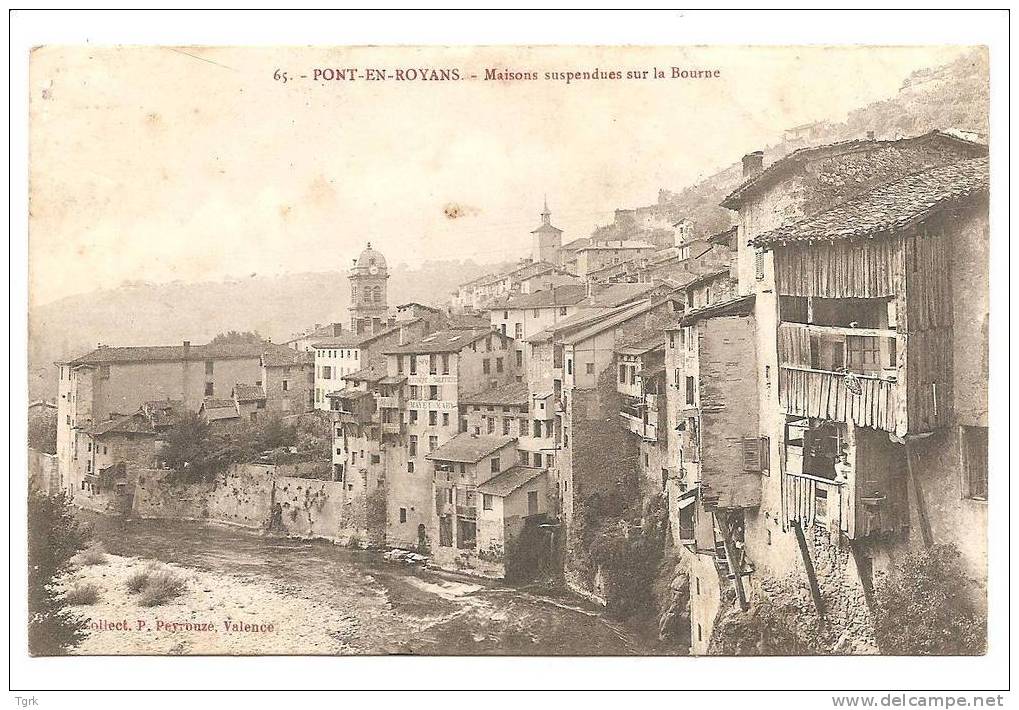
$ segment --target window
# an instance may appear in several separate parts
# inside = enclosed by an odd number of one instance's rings
[[[442,360],[442,375],[448,375],[450,371],[449,368],[449,354],[442,354],[441,358]]]
[[[429,354],[429,374],[434,375],[438,374],[437,365],[438,363],[436,354]]]
[[[517,339],[521,339],[523,336],[523,323],[515,323],[514,330],[514,337]]]
[[[680,368],[676,368],[674,371],[674,386],[678,389],[680,386],[681,379]]]
[[[322,375],[323,379],[331,379],[333,375],[331,366],[322,366]]]
[[[502,419],[502,432],[504,436],[510,435],[510,420],[507,416]]]
[[[491,364],[489,359],[485,358],[482,363],[483,367],[483,374],[490,374],[491,370]]]
[[[410,399],[415,400],[419,398],[419,387],[416,385],[410,385]]]
[[[559,311],[559,315],[562,316],[566,316],[567,314],[567,307],[563,306],[565,307],[560,307]]]
[[[495,417],[485,417],[487,424],[487,434],[494,434],[495,424]]]
[[[452,520],[451,515],[444,515],[439,518],[439,545],[445,547],[451,547],[453,543]]]
[[[416,424],[418,421],[418,411],[413,409],[409,411],[409,422],[412,424]]]
[[[675,348],[675,333],[671,330],[668,335],[669,337],[669,347],[670,349]]]
[[[433,435],[429,437],[429,451],[434,451],[438,446],[437,440],[437,436]]]
[[[503,317],[502,315],[503,320],[507,320],[508,318],[508,311],[503,311]]]
[[[417,451],[418,439],[417,435],[410,435],[409,440],[409,456],[417,456]]]
[[[846,341],[848,360],[848,367],[851,371],[863,373],[880,369],[880,350],[877,337],[863,336],[847,336]]]
[[[402,355],[398,355],[396,359],[397,359],[397,370],[398,374],[403,374],[404,370],[404,360]]]
[[[210,360],[205,360],[205,375],[210,376],[214,374],[214,361]]]
[[[961,431],[961,438],[964,474],[966,478],[966,489],[969,498],[982,501],[988,500],[988,429],[984,427],[962,426]]]
[[[504,358],[500,357],[496,357],[496,370],[498,374],[504,372]]]
[[[442,414],[442,426],[447,428],[450,424],[450,415],[447,411]]]
[[[532,310],[532,317],[536,319],[540,317],[540,310],[536,308]]]
[[[500,470],[500,461],[499,457],[494,457],[490,459],[491,473],[498,473]]]
[[[410,374],[413,375],[417,374],[417,359],[416,355],[410,355]]]
[[[489,494],[483,494],[482,498],[483,506],[483,510],[493,510],[493,495]]]
[[[414,473],[415,471],[415,462],[411,461],[407,461],[407,469],[408,473]]]
[[[530,463],[529,458],[529,452],[521,450],[519,454],[520,463],[525,466],[529,466]]]
[[[429,400],[438,400],[439,398],[438,385],[429,385]]]
[[[572,359],[567,359],[566,366],[567,364],[567,374],[572,376],[573,372],[572,363]]]
[[[407,509],[402,507],[399,510],[399,519],[400,523],[407,523]]]
[[[515,355],[516,359],[516,366],[519,368],[523,366],[523,351],[517,350]]]
[[[693,405],[695,398],[695,388],[694,377],[688,375],[685,380],[686,388],[686,405]]]
[[[437,426],[437,411],[431,409],[428,414],[428,422],[429,426]]]
[[[204,392],[206,397],[211,397],[214,393],[214,382],[205,382],[205,388]]]
[[[282,391],[286,392],[289,388],[289,382],[287,379],[283,379],[281,385]]]

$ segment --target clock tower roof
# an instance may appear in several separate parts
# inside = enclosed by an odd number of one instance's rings
[[[355,272],[375,274],[384,272],[387,268],[386,260],[382,253],[372,248],[371,244],[369,241],[366,247],[361,253],[357,259],[354,268]]]

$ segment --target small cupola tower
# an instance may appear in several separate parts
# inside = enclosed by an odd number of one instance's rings
[[[383,255],[368,242],[366,247],[355,261],[348,275],[351,288],[350,313],[350,328],[354,334],[368,336],[379,332],[386,327],[388,320],[387,283],[389,276],[386,260]]]
[[[541,214],[541,225],[531,232],[532,236],[532,258],[534,262],[546,262],[558,265],[559,253],[562,243],[562,230],[552,225],[551,216],[546,197],[544,203],[544,208]]]

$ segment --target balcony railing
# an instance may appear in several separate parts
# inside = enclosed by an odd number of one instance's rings
[[[877,377],[782,366],[779,372],[779,400],[785,414],[845,422],[895,433],[897,421],[900,416],[898,409],[898,390],[896,381]]]
[[[787,521],[798,523],[805,530],[815,525],[823,526],[834,525],[839,529],[846,530],[848,523],[846,505],[848,501],[845,483],[807,474],[787,470],[784,481],[783,498],[783,506]]]
[[[899,412],[899,385],[897,381],[897,344],[895,331],[870,329],[820,326],[799,323],[780,323],[778,330],[779,382],[779,400],[786,414],[839,421],[891,432],[905,431],[900,421],[905,415]]]
[[[402,422],[381,422],[381,430],[383,434],[396,435],[400,435],[404,433],[404,426]]]

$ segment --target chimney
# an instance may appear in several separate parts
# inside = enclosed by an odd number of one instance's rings
[[[743,177],[748,177],[757,173],[763,169],[763,165],[764,155],[763,151],[756,151],[743,156],[742,161],[743,173]]]
[[[190,346],[191,344],[189,340],[184,340],[183,343],[183,347],[186,348],[190,348]]]
[[[875,135],[874,131],[867,131],[866,135],[867,139],[872,141],[875,139]]]

